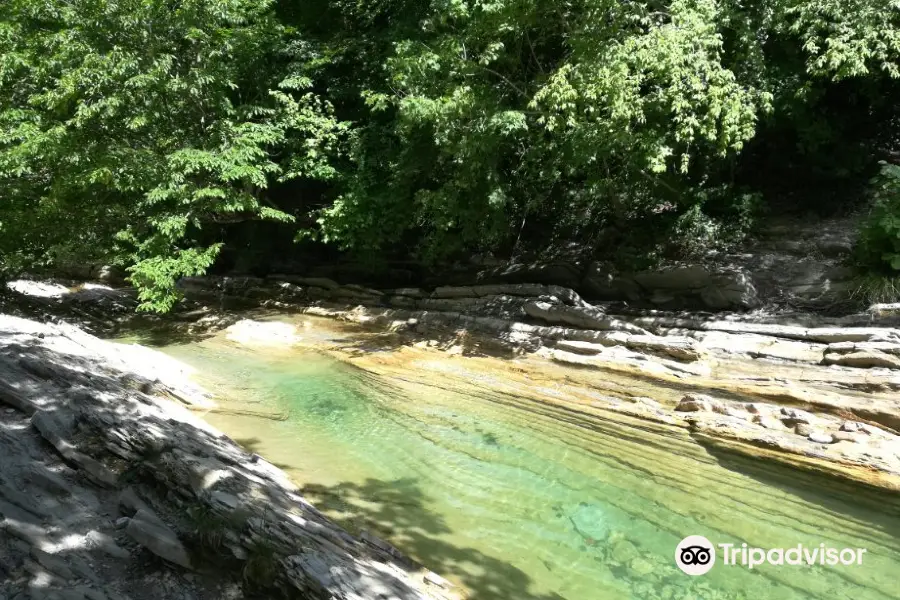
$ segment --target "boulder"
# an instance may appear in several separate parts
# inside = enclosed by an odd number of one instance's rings
[[[678,360],[689,362],[696,361],[702,357],[702,353],[696,340],[687,337],[675,336],[627,335],[625,342],[626,347],[638,351],[642,351],[669,356]]]
[[[615,563],[626,564],[640,556],[640,553],[636,546],[631,542],[625,539],[621,539],[614,543],[610,552],[610,557]]]
[[[739,309],[751,309],[760,305],[760,301],[755,287],[750,276],[746,273],[741,271],[729,271],[715,274],[712,278],[711,284],[701,290],[700,297],[706,307],[716,310]]]
[[[595,336],[596,342],[577,340],[561,339],[556,344],[557,348],[571,352],[589,355],[601,353],[606,347],[615,346],[623,346],[632,350],[674,358],[681,361],[690,362],[698,360],[701,356],[695,340],[676,336],[666,337],[647,335],[632,335],[617,331],[610,333],[600,333]]]
[[[790,423],[791,424],[811,424],[816,422],[816,418],[811,414],[805,411],[799,409],[787,407],[782,407],[780,411],[782,420]]]
[[[638,303],[642,297],[642,290],[632,276],[614,273],[609,267],[601,263],[595,262],[590,265],[581,283],[581,289],[586,297],[597,300],[625,300]]]
[[[65,496],[71,494],[71,486],[63,477],[51,471],[44,465],[36,464],[29,467],[25,474],[28,480],[35,485],[55,494]]]
[[[840,353],[847,354],[855,352],[881,352],[897,356],[900,356],[900,340],[896,341],[868,342],[839,342],[828,344],[826,351],[830,353]]]
[[[561,340],[556,343],[556,347],[561,350],[578,354],[589,355],[595,355],[600,353],[607,347],[602,344],[582,341],[566,340]]]
[[[189,569],[192,568],[191,561],[187,551],[174,532],[156,519],[148,516],[143,510],[139,510],[131,519],[125,529],[126,533],[138,543],[165,560]]]
[[[76,578],[76,575],[68,565],[65,560],[60,557],[41,550],[35,546],[30,549],[31,557],[39,564],[48,571],[65,580],[72,580]]]
[[[300,286],[320,288],[326,290],[334,290],[339,288],[340,286],[337,282],[331,279],[323,277],[305,277],[289,275],[272,275],[269,279],[276,279],[282,281],[286,281]]]
[[[861,430],[861,424],[857,422],[853,421],[843,421],[840,427],[840,431],[849,432],[857,432]]]
[[[65,426],[48,411],[38,410],[31,418],[32,425],[59,453],[64,459],[80,468],[94,482],[105,487],[114,487],[117,481],[116,475],[97,460],[81,452],[71,443],[65,439]]]
[[[635,557],[629,564],[629,573],[636,578],[645,578],[656,570],[656,566],[645,558],[641,557]]]
[[[826,352],[823,360],[823,364],[830,365],[837,365],[860,368],[877,368],[900,369],[900,357],[880,351],[874,350],[864,350],[847,353],[833,352]]]
[[[795,428],[795,433],[801,436],[806,437],[813,433],[812,427],[808,424],[802,423],[798,423]]]
[[[900,303],[882,303],[878,304],[874,304],[869,307],[867,311],[870,314],[877,317],[900,317]]]
[[[422,290],[418,288],[397,288],[388,292],[393,295],[398,296],[413,298],[425,298],[428,294]]]
[[[118,545],[110,536],[92,529],[85,536],[85,541],[88,547],[96,548],[112,557],[120,559],[126,559],[130,557],[130,553]]]
[[[634,275],[634,280],[645,290],[653,290],[658,289],[682,291],[695,290],[699,291],[713,284],[711,275],[704,267],[697,265],[692,265],[659,271],[642,272]]]
[[[524,304],[523,309],[527,315],[554,324],[565,324],[584,329],[611,330],[622,330],[637,333],[648,333],[640,328],[607,316],[602,310],[594,307],[574,307],[562,305],[555,305],[548,302],[534,301]]]
[[[228,339],[242,344],[268,346],[290,346],[300,340],[296,327],[288,323],[274,322],[263,322],[246,319],[237,322],[226,329],[226,334]]]
[[[480,273],[478,276],[480,280],[487,282],[532,283],[549,284],[574,288],[578,287],[581,280],[580,268],[575,265],[564,261],[550,261],[546,262],[535,262],[523,264],[516,264]]]
[[[598,264],[590,266],[581,286],[591,298],[614,300],[625,300],[675,309],[682,308],[707,308],[715,310],[730,310],[754,308],[760,304],[756,289],[749,274],[742,269],[705,267],[700,265],[689,265],[635,273],[629,276],[613,275]]]
[[[96,278],[103,283],[116,285],[124,283],[127,273],[122,269],[118,267],[110,265],[105,265],[100,267],[96,274]]]
[[[826,444],[830,444],[835,442],[834,437],[830,434],[818,431],[812,431],[808,436],[809,440],[815,443]]]
[[[719,403],[708,396],[700,394],[685,394],[674,409],[679,412],[698,412],[702,411],[707,412],[712,411],[715,405]]]
[[[753,419],[754,422],[766,429],[778,431],[782,431],[786,429],[781,420],[772,416],[762,415],[757,414]]]
[[[825,346],[801,341],[779,339],[757,334],[739,334],[720,331],[695,332],[691,336],[698,340],[700,349],[720,351],[730,354],[744,354],[753,358],[776,359],[797,362],[820,363],[823,357]]]

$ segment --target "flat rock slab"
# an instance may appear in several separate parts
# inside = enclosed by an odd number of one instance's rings
[[[98,461],[91,457],[81,452],[71,443],[64,438],[65,433],[63,427],[53,415],[46,411],[38,411],[32,417],[32,424],[50,444],[54,446],[63,458],[75,464],[86,473],[98,484],[108,487],[115,487],[117,480],[115,474]]]
[[[165,526],[156,518],[148,515],[143,510],[139,510],[131,519],[125,529],[126,533],[137,542],[165,560],[188,569],[192,568],[190,557],[185,547],[180,541],[174,531]]]
[[[826,352],[823,359],[823,364],[833,365],[837,365],[860,368],[877,368],[900,369],[900,356],[898,356],[877,350],[858,350],[846,353],[838,352]]]

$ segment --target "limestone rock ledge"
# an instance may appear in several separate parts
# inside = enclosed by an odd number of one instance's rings
[[[445,580],[419,567],[376,538],[357,539],[331,522],[298,494],[298,489],[279,468],[250,453],[191,413],[189,404],[210,404],[201,390],[188,384],[171,359],[153,351],[103,341],[69,325],[49,325],[0,314],[0,401],[30,420],[30,435],[37,431],[79,475],[109,493],[117,493],[124,516],[115,525],[135,542],[180,569],[194,568],[203,560],[192,541],[197,539],[198,519],[214,524],[218,562],[230,560],[239,580],[242,569],[263,569],[271,583],[291,597],[328,600],[359,600],[378,598],[405,600],[445,599],[458,597]],[[53,545],[42,544],[40,526],[23,525],[23,510],[0,502],[1,529],[33,543],[37,562],[58,562],[56,571],[68,574],[65,561],[48,554]],[[90,543],[114,557],[129,554],[105,534],[94,531]],[[42,486],[66,491],[68,483],[48,471],[42,479]]]

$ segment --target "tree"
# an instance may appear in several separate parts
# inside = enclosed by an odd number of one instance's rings
[[[308,237],[371,257],[411,255],[438,263],[489,249],[509,255],[574,244],[587,254],[648,261],[666,254],[681,256],[740,237],[758,200],[798,206],[811,181],[836,190],[838,179],[859,184],[897,147],[900,11],[896,0],[655,0],[649,3],[608,0],[79,0],[7,0],[0,21],[0,270],[101,258],[127,266],[147,309],[166,310],[176,301],[175,281],[209,268],[229,234],[223,224],[250,219],[284,222],[286,236]],[[893,256],[897,250],[872,243],[868,256]],[[241,240],[271,235],[268,229],[243,228]]]
[[[366,55],[366,65],[380,55],[385,75],[367,78],[357,86],[371,112],[357,119],[355,144],[356,172],[349,176],[343,194],[320,212],[321,237],[349,248],[377,249],[414,242],[421,256],[439,258],[486,249],[514,250],[524,231],[538,247],[561,240],[588,242],[602,229],[626,230],[628,238],[649,227],[652,237],[689,236],[716,214],[727,223],[743,222],[749,196],[736,188],[735,173],[743,173],[751,192],[765,182],[767,172],[744,160],[749,142],[761,146],[792,128],[805,146],[779,146],[780,162],[800,152],[819,152],[812,160],[826,168],[836,147],[845,146],[883,88],[873,82],[897,76],[897,6],[889,0],[859,0],[850,10],[841,2],[783,0],[749,3],[726,0],[673,0],[645,3],[604,0],[464,0],[430,3],[416,15],[419,26],[412,28],[395,2],[364,2],[343,13],[364,35],[373,33],[361,23],[383,23],[381,36],[394,42]],[[827,91],[851,81],[862,98],[853,115],[843,114],[851,128],[825,127]],[[874,151],[848,167],[856,179],[879,158]],[[344,36],[325,37],[336,56],[347,46]]]
[[[199,244],[199,232],[211,223],[244,219],[289,220],[293,217],[267,201],[264,191],[272,181],[303,177],[329,179],[336,174],[327,159],[343,131],[326,101],[310,90],[312,82],[300,75],[300,64],[311,59],[309,45],[273,16],[270,0],[83,0],[57,1],[11,0],[5,5],[0,30],[0,255],[7,264],[93,259],[109,260],[127,264],[145,309],[168,310],[177,298],[174,285],[178,277],[201,273],[214,262],[220,244]]]

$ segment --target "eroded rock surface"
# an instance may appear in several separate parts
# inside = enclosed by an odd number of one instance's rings
[[[380,598],[419,600],[453,595],[426,580],[426,572],[408,560],[352,536],[329,521],[302,498],[284,473],[257,456],[252,455],[195,416],[188,407],[209,402],[199,389],[188,385],[171,360],[154,352],[105,342],[67,325],[47,325],[0,314],[0,422],[0,571],[0,597],[19,600],[45,598],[221,600],[243,598],[245,593],[340,600]]]

